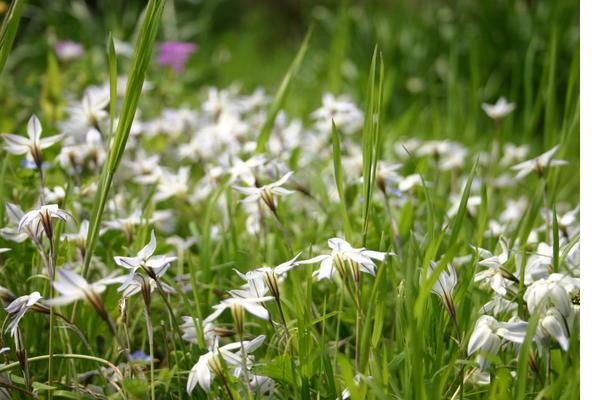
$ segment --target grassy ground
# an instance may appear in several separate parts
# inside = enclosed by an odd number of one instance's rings
[[[19,313],[8,307],[3,335],[0,396],[15,398],[333,398],[579,398],[579,28],[577,3],[557,1],[446,2],[332,2],[321,4],[228,1],[178,2],[152,0],[145,13],[142,2],[13,2],[0,32],[0,131],[25,136],[31,114],[40,118],[43,138],[64,133],[59,143],[43,149],[32,143],[17,155],[5,135],[0,152],[0,249],[0,281],[2,301],[26,311],[15,332],[5,328]],[[176,39],[197,45],[182,72],[156,62],[157,44]],[[505,95],[517,107],[506,115],[491,119],[481,107]],[[73,60],[62,59],[54,46],[65,39],[81,43],[84,52]],[[134,257],[156,235],[156,254],[175,258],[122,260],[114,257]],[[519,179],[514,166],[558,146],[551,158],[534,160],[531,173]],[[64,296],[66,269],[97,285],[76,282],[64,303],[50,300]],[[242,275],[257,268],[283,264],[299,255],[289,271]],[[64,219],[44,215],[43,204],[56,204],[70,215]],[[14,299],[36,291],[44,298],[24,305]],[[344,238],[353,248],[330,249],[329,238]],[[321,259],[309,264],[301,261],[332,254],[332,276]],[[268,186],[293,170],[283,187],[293,194]],[[10,203],[43,222],[23,220]],[[129,42],[133,54],[121,55],[119,41]],[[209,323],[218,304],[231,308]],[[495,298],[503,310],[481,307]],[[132,280],[126,279],[132,265],[140,264]],[[481,327],[484,313],[497,321]],[[250,278],[246,293],[232,292],[244,284]],[[68,235],[89,224],[79,238]],[[349,98],[325,99],[325,92]],[[20,220],[21,243],[14,241]],[[257,199],[245,200],[262,187]]]

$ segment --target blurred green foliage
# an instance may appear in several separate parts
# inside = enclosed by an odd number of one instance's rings
[[[409,115],[397,129],[407,134],[475,139],[487,122],[479,107],[482,101],[492,102],[502,95],[517,103],[522,112],[506,127],[516,139],[543,134],[548,125],[555,126],[574,104],[567,104],[569,86],[579,86],[579,5],[577,1],[472,0],[448,1],[380,0],[374,1],[222,0],[169,0],[158,40],[183,40],[197,43],[200,49],[193,57],[184,76],[177,77],[177,99],[197,104],[198,90],[206,85],[225,86],[237,81],[247,90],[261,85],[274,92],[311,23],[315,29],[306,58],[293,89],[299,96],[290,95],[287,109],[302,116],[319,105],[322,91],[350,93],[357,99],[365,90],[370,57],[377,42],[383,52],[386,65],[386,93],[384,105],[388,122],[401,115]],[[84,44],[88,54],[82,62],[88,67],[65,71],[70,90],[79,91],[88,84],[106,81],[105,43],[109,32],[119,39],[132,43],[144,1],[33,0],[28,2],[14,50],[1,84],[0,116],[17,115],[24,120],[37,106],[52,44],[59,40],[73,40]],[[150,75],[149,81],[164,79],[163,75]],[[19,99],[5,95],[18,91]],[[126,70],[121,61],[120,71]]]

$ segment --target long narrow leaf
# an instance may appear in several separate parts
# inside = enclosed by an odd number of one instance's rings
[[[368,228],[369,215],[371,207],[371,198],[377,171],[377,164],[381,151],[382,144],[380,134],[380,129],[382,117],[381,112],[383,85],[383,78],[384,70],[382,58],[376,45],[372,58],[368,82],[367,101],[367,110],[363,132],[362,152],[363,172],[363,199],[364,203],[362,215],[363,219],[362,238],[363,245],[365,245]]]
[[[465,216],[472,183],[475,176],[477,161],[473,166],[463,192],[458,211],[454,219],[446,252],[438,264],[435,270],[428,277],[422,285],[417,299],[415,305],[415,314],[419,320],[422,316],[425,302],[434,284],[448,263],[453,259],[456,249],[455,245],[460,231],[462,227],[462,223]],[[424,262],[428,262],[430,260],[425,259]]]
[[[160,21],[165,2],[164,0],[151,0],[147,7],[142,27],[137,40],[133,61],[128,78],[126,91],[117,128],[107,161],[103,168],[101,179],[96,196],[87,239],[87,250],[83,270],[83,276],[87,274],[97,239],[103,213],[113,179],[126,146],[144,81],[146,72],[151,58]]]
[[[257,142],[256,152],[260,153],[264,152],[266,144],[268,140],[276,119],[277,115],[284,105],[289,91],[290,85],[297,73],[301,65],[307,51],[309,42],[312,35],[312,28],[309,28],[308,32],[305,37],[299,50],[287,71],[278,89],[274,99],[270,107],[265,121],[261,129]]]
[[[117,86],[117,60],[113,36],[110,32],[107,47],[107,56],[109,75],[109,87],[110,93],[109,114],[110,122],[109,126],[108,139],[108,144],[111,141],[113,133],[114,122],[116,115]]]
[[[352,230],[351,223],[348,216],[343,180],[343,176],[341,158],[341,143],[338,131],[334,121],[332,119],[332,131],[333,153],[334,173],[335,181],[340,201],[340,205],[344,229],[344,233],[346,240],[351,240],[352,234]]]
[[[0,75],[9,56],[18,28],[24,3],[24,0],[14,0],[11,4],[0,28]]]

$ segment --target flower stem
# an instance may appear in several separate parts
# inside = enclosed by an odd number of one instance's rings
[[[390,221],[390,226],[393,238],[393,242],[396,253],[400,257],[401,246],[399,229],[396,221],[393,215],[389,201],[389,198],[386,192],[383,192],[384,196],[384,202],[387,214]]]
[[[225,388],[227,393],[230,400],[234,400],[234,398],[228,383],[225,375],[222,375],[221,377]]]
[[[291,242],[288,233],[283,224],[278,214],[275,209],[272,209],[272,212],[275,218],[277,227],[281,234],[285,242],[288,251],[290,255],[293,255],[293,252]]]
[[[247,355],[244,343],[243,330],[238,332],[240,339],[240,349],[241,353],[242,371],[245,383],[245,388],[248,400],[251,398],[250,391],[250,381],[248,373],[247,360]]]
[[[550,243],[550,241],[552,238],[551,232],[552,232],[551,226],[552,220],[551,211],[550,211],[548,195],[548,183],[545,177],[542,177],[544,194],[544,206],[546,210],[546,242]]]
[[[151,312],[148,304],[144,309],[144,313],[146,321],[146,325],[147,329],[149,346],[150,356],[150,377],[151,395],[151,399],[155,400],[155,394],[154,359],[154,349],[153,330],[151,316],[150,317]]]
[[[291,339],[291,338],[286,321],[279,297],[276,297],[276,302],[279,312],[282,322],[282,324],[284,327],[285,332],[288,340],[289,342]]]
[[[361,281],[359,280],[355,282],[356,286],[356,311],[356,331],[355,354],[355,371],[360,372],[361,355],[361,336],[362,320],[363,314],[361,306]]]
[[[49,324],[48,353],[48,385],[52,386],[53,374],[53,353],[54,319],[54,307],[50,307]],[[54,262],[55,254],[55,248],[53,238],[49,237],[50,248],[49,249],[48,260],[50,284],[50,298],[54,298],[54,287],[53,285],[55,277],[55,266]],[[53,399],[53,393],[52,389],[48,389],[48,399],[51,400]]]
[[[38,167],[38,172],[40,184],[40,198],[42,205],[45,205],[46,203],[45,195],[44,191],[45,185],[45,181],[44,177],[43,168],[41,164]]]

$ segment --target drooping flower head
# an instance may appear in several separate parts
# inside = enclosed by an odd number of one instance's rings
[[[44,231],[48,239],[52,241],[53,235],[53,219],[58,218],[65,221],[72,216],[69,213],[61,209],[55,204],[48,205],[44,205],[37,209],[32,210],[23,215],[19,223],[18,230],[21,232],[26,229],[32,232],[37,233]]]
[[[208,352],[199,357],[198,361],[192,368],[188,377],[187,387],[187,391],[190,396],[194,388],[198,385],[207,393],[209,393],[212,382],[216,376],[224,380],[225,366],[231,366],[238,370],[244,366],[248,368],[250,359],[247,353],[251,353],[261,346],[266,338],[263,334],[250,341],[235,342],[219,347],[217,341],[210,347]],[[246,356],[246,360],[241,359]],[[239,373],[234,373],[234,375],[239,375]],[[240,352],[243,347],[244,351]]]
[[[118,283],[120,279],[112,277],[108,277],[89,284],[85,278],[70,270],[63,268],[58,271],[58,279],[52,283],[55,289],[60,295],[54,298],[46,300],[44,303],[50,306],[57,306],[69,304],[82,299],[87,300],[93,307],[100,317],[106,321],[110,320],[99,295],[105,291],[108,285]]]
[[[10,330],[11,336],[15,337],[19,322],[24,316],[27,311],[31,308],[37,305],[38,302],[42,297],[39,292],[35,291],[30,294],[19,297],[13,301],[7,306],[5,310],[10,316],[11,320],[7,327],[7,331]],[[38,308],[40,307],[38,304]]]
[[[439,275],[432,288],[432,293],[433,293],[440,297],[444,306],[452,318],[456,318],[456,312],[453,299],[453,292],[457,282],[457,275],[456,270],[453,265],[449,265],[448,270],[444,269]],[[431,262],[429,267],[428,276],[432,275],[438,266],[436,262]]]
[[[575,294],[579,289],[580,284],[578,278],[574,278],[560,273],[554,273],[545,278],[539,279],[531,284],[525,292],[524,296],[529,312],[534,313],[539,307],[543,307],[547,308],[552,306],[565,318],[569,317],[572,311],[571,304],[571,296]]]
[[[506,296],[508,288],[512,288],[513,283],[518,283],[518,279],[509,271],[504,267],[510,258],[511,252],[506,241],[502,237],[499,242],[501,247],[501,254],[495,255],[486,249],[478,248],[477,250],[479,254],[483,259],[478,264],[486,269],[475,274],[474,281],[479,282],[484,286],[490,286],[499,296]]]
[[[477,321],[468,343],[468,354],[469,356],[479,351],[477,359],[482,371],[489,365],[489,361],[485,357],[485,355],[495,355],[499,350],[503,339],[510,342],[520,344],[524,341],[527,330],[527,322],[514,318],[507,322],[499,322],[493,317],[486,315],[482,315]]]

